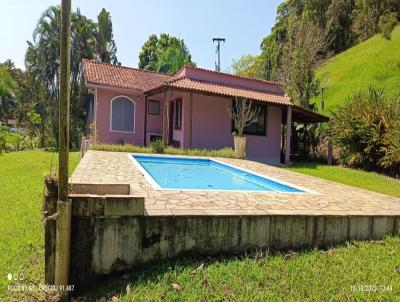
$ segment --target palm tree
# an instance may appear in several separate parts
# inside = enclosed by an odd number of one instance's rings
[[[16,82],[14,81],[7,68],[2,65],[0,65],[0,120],[3,119],[7,120],[10,117],[8,116],[9,110],[8,111],[9,100],[14,97],[14,93],[16,88]]]
[[[97,41],[97,53],[99,57],[100,61],[108,63],[117,64],[118,62],[116,54],[117,50],[113,36],[113,31],[111,18],[110,13],[103,8],[98,16],[97,29],[96,37]]]

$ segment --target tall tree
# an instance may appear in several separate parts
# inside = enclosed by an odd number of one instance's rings
[[[8,69],[5,65],[0,65],[0,119],[3,119],[7,120],[10,116],[10,112],[14,104],[13,98],[15,95],[15,91],[17,87],[16,83],[13,79]]]
[[[268,78],[267,74],[269,73],[268,67],[270,66],[266,65],[264,69],[264,63],[260,55],[256,56],[249,54],[243,56],[237,60],[234,60],[231,66],[235,74],[248,77],[261,79]]]
[[[160,72],[170,73],[174,73],[185,65],[195,66],[195,62],[192,62],[190,53],[183,40],[167,34],[162,33],[159,38],[154,34],[149,37],[142,47],[139,57],[139,68]]]
[[[39,99],[37,110],[41,117],[41,128],[42,144],[45,144],[45,133],[49,133],[48,137],[54,138],[54,144],[58,139],[58,111],[57,107],[59,94],[60,40],[59,34],[60,30],[61,11],[59,6],[52,6],[45,10],[40,18],[34,31],[33,42],[28,42],[28,48],[26,54],[26,68],[33,80],[33,87],[36,91],[36,95]],[[71,93],[70,97],[71,119],[71,143],[75,146],[79,145],[80,138],[84,132],[86,114],[85,109],[78,106],[80,80],[82,71],[81,63],[82,59],[99,59],[113,63],[117,63],[115,42],[112,38],[112,27],[110,14],[104,10],[99,14],[98,24],[85,16],[77,9],[71,16]]]
[[[293,28],[287,43],[285,44],[280,75],[281,81],[283,82],[286,93],[291,96],[294,102],[303,107],[308,108],[310,98],[319,93],[319,82],[315,79],[314,70],[319,60],[319,56],[325,49],[327,44],[326,35],[318,26],[310,21],[303,21]]]
[[[108,12],[103,8],[97,18],[97,29],[96,33],[97,45],[96,50],[99,57],[100,61],[108,63],[117,64],[118,62],[116,54],[117,52],[117,48],[115,42],[113,38],[113,30],[111,17],[109,12]]]

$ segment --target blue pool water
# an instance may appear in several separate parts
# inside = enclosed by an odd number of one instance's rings
[[[204,159],[178,158],[149,156],[133,155],[133,157],[149,175],[161,188],[170,189],[218,190],[260,191],[281,192],[301,192],[303,191],[279,183],[271,180],[212,160]]]

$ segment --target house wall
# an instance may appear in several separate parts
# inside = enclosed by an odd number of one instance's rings
[[[144,95],[128,93],[109,89],[97,88],[96,129],[98,140],[106,143],[115,143],[122,138],[127,143],[141,145],[143,145],[144,139],[144,120],[145,112]],[[111,100],[118,96],[127,96],[135,102],[135,129],[134,133],[118,132],[111,131],[110,126]]]
[[[144,144],[145,103],[144,96],[139,94],[125,93],[108,89],[97,89],[97,99],[96,118],[98,139],[103,142],[114,143],[121,139],[128,143],[140,145]],[[232,106],[232,102],[231,98],[204,95],[193,93],[192,141],[192,148],[198,148],[217,149],[234,146],[232,132],[232,123],[228,113]],[[268,105],[267,136],[246,135],[247,139],[247,154],[248,158],[274,164],[278,164],[280,160],[281,118],[282,113],[280,107]],[[110,119],[111,101],[114,97],[124,95],[134,100],[136,105],[135,116],[135,133],[114,132],[110,130]],[[190,127],[189,122],[190,94],[186,92],[178,92],[174,91],[169,101],[182,97],[182,126],[180,130],[173,128],[173,140],[178,141],[181,147],[185,148],[189,148],[189,137]],[[161,106],[160,115],[147,115],[147,133],[162,134],[162,121],[163,103],[161,100]],[[161,96],[156,96],[148,99],[162,100]]]
[[[147,114],[147,133],[162,135],[162,121],[163,105],[163,101],[159,98],[151,97],[147,99],[150,100],[155,100],[160,101],[160,114],[158,115],[151,114]],[[146,144],[148,145],[149,143],[149,139],[148,139]]]
[[[234,146],[232,132],[232,123],[228,113],[232,105],[232,101],[230,98],[193,94],[192,141],[193,148],[198,148],[217,149]],[[247,155],[249,159],[259,160],[270,163],[277,164],[280,162],[281,119],[282,114],[280,107],[268,105],[267,136],[246,135],[247,139]],[[184,131],[182,139],[182,146],[189,149],[189,93],[183,94],[183,127]]]

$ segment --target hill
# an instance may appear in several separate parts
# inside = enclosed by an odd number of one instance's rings
[[[361,89],[366,89],[371,86],[376,87],[383,87],[389,93],[400,92],[400,26],[397,26],[393,31],[391,40],[387,40],[378,34],[363,42],[343,52],[329,60],[317,70],[316,77],[320,79],[324,77],[324,74],[329,73],[330,80],[328,85],[324,92],[325,108],[323,113],[328,114],[345,101],[348,96]],[[321,94],[313,100],[320,106]]]

